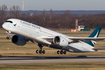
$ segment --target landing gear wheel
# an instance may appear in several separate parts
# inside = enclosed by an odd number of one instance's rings
[[[42,46],[42,44],[38,44],[38,45],[40,48],[40,50],[38,50],[40,51],[36,50],[37,55],[39,53],[41,54],[41,53],[45,54],[45,50],[42,51],[43,44]]]
[[[43,50],[42,53],[45,54],[45,50]]]
[[[57,53],[58,55],[60,51],[57,51]]]
[[[60,54],[63,54],[63,51],[60,51]]]
[[[7,35],[6,39],[10,39],[9,35],[8,37]]]
[[[65,54],[66,54],[66,51],[62,52]]]
[[[38,50],[36,50],[37,55],[38,54]]]
[[[62,51],[57,51],[57,54],[66,54],[66,51],[60,50]]]
[[[39,53],[41,54],[42,52],[40,49]]]

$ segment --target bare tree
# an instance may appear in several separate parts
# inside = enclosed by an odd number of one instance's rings
[[[71,16],[71,12],[68,10],[67,9],[64,13],[64,16],[70,17]]]
[[[46,19],[46,15],[45,8],[42,12],[43,18],[45,22]]]
[[[67,17],[68,21],[68,24],[70,22],[71,12],[68,10],[67,9],[64,13],[64,16]]]
[[[50,9],[50,21],[52,19],[53,13],[52,9]]]
[[[13,17],[18,18],[20,14],[20,7],[18,6],[12,6],[14,7],[10,8],[10,13]]]
[[[6,5],[2,5],[0,8],[0,14],[1,20],[3,23],[6,16],[6,12],[8,9]]]
[[[34,16],[38,15],[36,13],[36,10],[33,14],[33,16]]]

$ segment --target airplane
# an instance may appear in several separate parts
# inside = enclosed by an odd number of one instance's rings
[[[39,47],[40,47],[40,50],[36,50],[37,55],[38,53],[42,54],[41,53],[45,54],[45,50],[42,50],[43,46],[49,47],[51,48],[60,49],[60,52],[58,49],[57,54],[66,54],[66,51],[71,52],[93,52],[98,50],[102,50],[104,48],[95,48],[94,46],[96,43],[96,41],[103,40],[105,39],[105,37],[98,37],[100,33],[101,29],[101,27],[99,26],[95,29],[89,37],[72,37],[65,35],[61,33],[56,32],[46,28],[33,24],[23,20],[12,18],[9,19],[3,23],[2,27],[5,29],[8,35],[12,35],[12,43],[17,44],[15,45],[23,46],[29,41],[34,42],[32,43],[37,42]],[[11,33],[13,34],[10,34]]]

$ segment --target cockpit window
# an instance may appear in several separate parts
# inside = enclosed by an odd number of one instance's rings
[[[7,22],[14,23],[12,21],[4,21]]]

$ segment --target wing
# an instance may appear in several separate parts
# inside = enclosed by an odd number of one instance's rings
[[[105,38],[105,37],[94,37],[96,38],[92,37],[70,37],[68,38],[74,41],[79,41],[80,40],[85,41],[96,40],[94,41],[104,40]]]
[[[100,33],[101,29],[102,28],[98,26],[91,34],[89,37],[70,37],[66,35],[62,34],[58,34],[59,37],[61,37],[61,36],[67,40],[69,41],[67,42],[72,42],[85,41],[89,41],[94,40],[95,41],[104,40],[105,38],[105,37],[98,37]],[[53,41],[56,36],[54,35],[55,36],[43,37],[42,39],[46,40],[50,42],[54,42]]]
[[[45,37],[40,37],[43,39],[51,43],[53,42],[54,36],[49,36]]]
[[[92,40],[97,41],[104,40],[105,38],[105,37],[95,37],[97,38],[91,37],[68,37],[70,38],[66,38],[69,42],[73,42],[84,41],[88,41]],[[51,43],[53,42],[54,37],[53,36],[51,37],[43,37],[44,40],[46,40]]]

